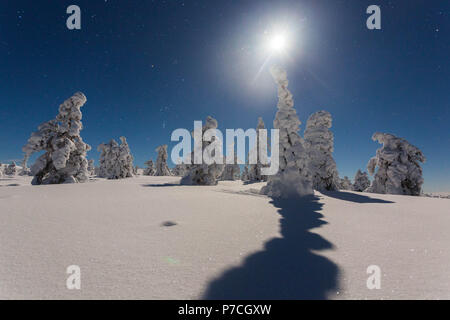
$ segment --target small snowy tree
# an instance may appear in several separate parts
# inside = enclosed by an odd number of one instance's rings
[[[157,159],[156,163],[155,176],[170,176],[171,172],[167,164],[168,157],[167,150],[167,145],[160,145],[156,150],[158,153]]]
[[[346,190],[353,190],[353,186],[351,180],[346,176],[345,175],[343,179],[340,179],[340,184],[339,189]]]
[[[91,159],[89,160],[88,161],[88,171],[91,176],[94,175],[95,175],[95,168],[94,161],[95,160]]]
[[[391,134],[377,132],[372,136],[372,140],[377,141],[384,146],[376,151],[376,156],[369,160],[367,168],[371,175],[375,174],[373,183],[367,190],[368,192],[394,194],[413,195],[420,195],[423,182],[422,171],[419,162],[425,163],[426,159],[422,152],[416,147],[404,139],[395,136]]]
[[[370,181],[367,173],[366,172],[362,172],[359,168],[354,179],[353,190],[356,191],[362,192],[366,190],[370,185]]]
[[[146,167],[143,172],[143,175],[149,176],[153,176],[155,174],[155,170],[154,165],[152,159],[150,159],[144,163],[146,166]]]
[[[12,163],[5,168],[5,174],[8,175],[16,175],[19,171],[19,170],[15,162],[16,161],[12,161]]]
[[[249,174],[248,165],[245,165],[241,176],[241,180],[244,181],[249,181]]]
[[[185,164],[178,164],[171,170],[172,174],[172,175],[177,176],[183,177],[187,172],[187,165]]]
[[[23,148],[23,150],[28,158],[34,152],[45,151],[45,153],[39,157],[31,168],[31,174],[35,176],[31,184],[48,184],[69,183],[84,182],[88,180],[88,163],[86,159],[86,153],[90,150],[90,146],[82,141],[80,134],[82,127],[82,115],[80,108],[86,103],[86,98],[83,93],[78,92],[59,106],[59,113],[55,119],[42,124],[38,127],[38,131],[33,133],[26,144]]]
[[[304,135],[306,148],[307,148],[309,156],[314,189],[321,191],[326,190],[339,190],[339,177],[334,159],[332,155],[333,149],[333,134],[329,129],[332,125],[332,118],[330,113],[326,111],[318,111],[310,116],[308,119]]]
[[[224,167],[220,180],[232,180],[232,181],[241,179],[240,178],[240,168],[238,164],[237,163],[237,155],[235,152],[234,157],[234,163],[232,164],[225,164]]]
[[[251,182],[256,182],[267,181],[267,177],[266,175],[262,175],[261,170],[261,168],[266,167],[267,167],[267,165],[263,165],[260,160],[259,157],[259,150],[260,146],[259,135],[261,129],[265,129],[265,125],[262,118],[260,117],[259,116],[256,130],[257,136],[257,140],[255,148],[258,155],[256,164],[249,164],[248,169],[248,180]],[[268,142],[265,146],[269,146]]]
[[[288,84],[287,76],[285,71],[278,68],[272,68],[271,71],[273,77],[278,86],[278,110],[274,122],[274,128],[279,130],[279,150],[280,154],[279,161],[279,170],[277,174],[268,177],[268,182],[266,186],[261,189],[261,193],[274,197],[279,197],[302,196],[313,194],[312,182],[309,171],[309,163],[308,156],[305,149],[303,140],[298,133],[299,129],[300,121],[293,106],[294,106],[292,95],[287,88]]]
[[[133,158],[130,151],[128,144],[125,137],[120,137],[121,145],[119,145],[113,138],[108,144],[100,144],[97,150],[101,153],[99,162],[100,166],[99,165],[98,176],[109,179],[119,179],[133,177],[134,169],[133,162]]]
[[[216,163],[208,164],[204,163],[200,164],[194,164],[194,153],[191,153],[191,161],[193,164],[187,166],[187,172],[185,176],[181,179],[180,183],[187,185],[216,185],[224,169],[224,165]],[[202,137],[207,130],[212,129],[216,129],[218,126],[217,120],[209,116],[208,116],[206,120],[205,124],[202,128]],[[202,141],[201,150],[202,153],[209,151],[209,146],[216,142],[216,137],[212,137],[211,141]],[[215,150],[213,150],[209,153],[212,158],[215,156]]]
[[[27,164],[28,160],[28,155],[25,155],[23,160],[22,163],[22,169],[20,170],[19,175],[23,176],[27,176],[31,175],[31,171]]]

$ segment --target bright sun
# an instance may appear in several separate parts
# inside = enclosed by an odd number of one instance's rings
[[[286,47],[286,39],[285,35],[281,34],[277,34],[279,35],[275,35],[270,41],[270,49],[274,51],[280,52],[284,50]]]

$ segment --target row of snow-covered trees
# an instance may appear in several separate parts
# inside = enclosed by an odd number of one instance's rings
[[[233,164],[178,164],[171,170],[168,166],[167,144],[160,146],[156,149],[158,153],[156,164],[150,159],[145,164],[144,175],[165,176],[175,175],[182,177],[181,184],[198,185],[215,185],[220,180],[236,180],[241,179],[248,182],[267,182],[260,192],[273,197],[287,197],[291,195],[305,195],[312,194],[314,189],[319,191],[340,189],[371,192],[416,195],[420,194],[423,181],[420,163],[426,159],[420,150],[406,141],[391,134],[375,133],[372,139],[382,144],[368,164],[367,169],[374,179],[371,184],[366,172],[357,171],[353,184],[347,176],[340,180],[333,156],[334,138],[330,129],[332,125],[332,116],[326,111],[320,111],[313,114],[308,118],[303,138],[299,133],[301,123],[294,107],[293,97],[288,88],[287,72],[278,68],[272,68],[271,73],[278,87],[278,108],[273,125],[279,132],[279,158],[270,161],[278,161],[279,169],[275,175],[263,176],[261,170],[264,166],[259,159],[256,164],[245,165],[241,175],[236,155]],[[83,93],[77,93],[61,104],[56,118],[40,125],[23,148],[25,154],[22,173],[34,175],[32,184],[47,184],[85,182],[93,174],[110,179],[118,179],[131,177],[137,174],[137,167],[133,167],[133,157],[125,137],[120,137],[121,145],[114,140],[99,145],[100,159],[98,168],[94,168],[93,160],[86,160],[86,154],[91,148],[80,136],[82,115],[81,108],[87,100]],[[202,154],[207,151],[213,159],[219,142],[214,137],[209,141],[202,141]],[[202,134],[208,130],[218,128],[218,123],[216,119],[208,117],[202,129]],[[32,153],[45,151],[28,170],[27,161]],[[15,163],[7,167],[1,174],[15,172]],[[260,117],[257,126],[257,133],[266,127]],[[256,149],[261,142],[257,134]],[[194,153],[189,156],[194,160]]]

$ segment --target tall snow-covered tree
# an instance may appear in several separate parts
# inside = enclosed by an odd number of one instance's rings
[[[370,181],[367,173],[366,172],[362,172],[359,168],[354,179],[353,190],[356,191],[362,192],[366,190],[370,185]]]
[[[170,176],[171,172],[167,164],[168,157],[167,150],[167,145],[160,145],[156,150],[158,153],[157,159],[156,163],[155,176]]]
[[[232,181],[241,179],[240,178],[240,168],[238,164],[237,163],[237,155],[235,152],[234,157],[234,163],[232,164],[225,164],[224,167],[220,180],[232,180]]]
[[[312,181],[309,170],[309,161],[303,140],[298,133],[300,122],[295,109],[292,95],[287,88],[288,84],[287,75],[285,71],[279,68],[272,68],[271,73],[278,87],[278,110],[274,122],[274,128],[279,130],[279,170],[277,174],[268,177],[268,182],[266,186],[261,189],[261,193],[274,197],[279,197],[302,196],[313,194]]]
[[[260,146],[259,135],[261,129],[265,129],[265,125],[262,118],[260,116],[258,119],[257,129],[256,127],[257,139],[256,146],[255,146],[258,157],[257,158],[257,163],[255,164],[249,164],[248,169],[248,180],[251,182],[256,182],[267,181],[267,177],[266,175],[262,175],[261,170],[261,168],[269,166],[267,165],[263,165],[260,160],[259,155],[259,150]],[[269,146],[269,143],[267,141],[266,146]]]
[[[146,168],[144,168],[143,175],[149,176],[153,176],[155,173],[155,168],[152,159],[150,159],[144,163],[146,166]]]
[[[69,183],[84,182],[88,180],[88,162],[86,158],[86,153],[90,150],[90,146],[82,141],[80,134],[82,127],[82,114],[80,108],[86,103],[86,96],[82,93],[78,92],[61,104],[59,108],[59,113],[55,119],[42,124],[38,127],[38,131],[33,133],[26,144],[23,148],[23,150],[28,158],[34,152],[45,151],[45,153],[38,158],[31,168],[31,173],[34,177],[31,184],[48,184]]]
[[[339,190],[339,176],[337,171],[336,164],[333,158],[332,153],[334,149],[333,145],[334,139],[333,134],[329,129],[332,125],[332,118],[330,113],[326,111],[319,111],[308,117],[306,128],[304,134],[305,143],[309,156],[314,189],[322,191],[325,190]]]
[[[203,160],[203,164],[194,164],[194,153],[191,153],[191,160],[192,164],[188,165],[186,174],[181,180],[180,184],[191,185],[216,185],[224,169],[224,165],[216,163],[208,164],[207,165]],[[205,124],[202,129],[202,137],[207,130],[212,129],[216,129],[218,126],[217,120],[209,116],[208,116],[206,120]],[[211,141],[202,141],[201,151],[203,154],[208,147],[215,142],[216,137],[212,137]],[[211,150],[211,157],[215,157],[215,150]]]
[[[426,159],[421,150],[407,141],[392,134],[376,132],[372,137],[372,140],[377,141],[384,146],[377,150],[375,157],[371,158],[367,166],[368,171],[371,175],[375,174],[372,185],[367,190],[368,192],[392,194],[413,195],[421,195],[421,187],[423,183],[422,170],[419,162],[425,163]]]
[[[134,169],[133,162],[133,158],[130,151],[128,144],[125,137],[120,137],[121,145],[120,145],[113,139],[108,143],[99,145],[97,150],[101,153],[99,162],[100,166],[99,165],[98,175],[101,177],[111,179],[119,179],[133,177]]]
[[[343,179],[340,179],[340,184],[339,189],[346,190],[353,190],[353,185],[350,179],[346,176],[345,175]]]

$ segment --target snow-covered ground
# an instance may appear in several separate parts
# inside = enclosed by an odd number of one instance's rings
[[[332,192],[294,201],[274,201],[249,190],[261,188],[265,183],[245,185],[240,181],[223,181],[217,186],[178,186],[179,177],[140,177],[115,181],[100,179],[83,184],[34,186],[29,185],[30,177],[0,177],[0,299],[32,298],[93,299],[131,298],[161,299],[222,298],[251,298],[412,299],[450,299],[450,199],[343,192]],[[66,267],[77,264],[81,269],[81,290],[67,290],[66,285]],[[366,285],[368,265],[378,265],[382,270],[381,289],[369,290]]]

